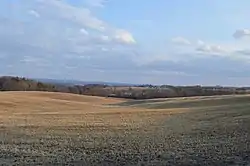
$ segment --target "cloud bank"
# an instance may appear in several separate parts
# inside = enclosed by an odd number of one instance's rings
[[[213,83],[224,84],[228,83],[227,79],[233,79],[240,78],[241,81],[246,79],[250,70],[249,66],[250,58],[249,44],[247,40],[242,44],[243,39],[250,37],[250,30],[246,29],[241,29],[237,30],[228,37],[236,39],[230,42],[218,41],[209,41],[185,37],[182,37],[181,33],[175,37],[165,38],[163,46],[153,41],[153,37],[145,33],[142,40],[137,40],[134,33],[126,29],[126,27],[118,26],[113,22],[104,20],[94,11],[99,10],[104,10],[109,1],[100,0],[90,1],[86,0],[81,5],[77,5],[68,0],[28,0],[24,1],[4,1],[0,2],[0,67],[1,75],[19,75],[23,76],[68,79],[95,80],[123,82],[167,84],[189,84],[202,83],[206,84]],[[142,45],[147,41],[147,46]],[[232,83],[237,83],[237,81],[232,81]]]

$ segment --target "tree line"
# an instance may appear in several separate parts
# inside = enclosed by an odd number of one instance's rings
[[[120,87],[118,86],[111,86],[99,84],[78,85],[70,86],[59,84],[53,84],[45,83],[21,77],[13,77],[5,76],[0,78],[0,91],[40,91],[55,92],[70,93],[82,95],[87,95],[108,97],[112,97],[134,99],[144,99],[161,98],[180,97],[203,96],[223,95],[238,94],[248,94],[249,92],[248,88],[241,87],[241,88],[232,87],[210,86],[212,87],[192,86],[176,86],[166,85],[158,86],[148,85]]]

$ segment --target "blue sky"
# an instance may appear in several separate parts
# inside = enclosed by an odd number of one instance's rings
[[[187,0],[156,0],[152,1],[138,0],[27,0],[23,1],[17,0],[0,1],[0,75],[15,75],[31,77],[66,79],[73,79],[89,81],[106,81],[136,83],[167,84],[185,85],[190,84],[213,85],[250,85],[250,24],[249,20],[250,10],[250,0],[231,1],[225,0]]]

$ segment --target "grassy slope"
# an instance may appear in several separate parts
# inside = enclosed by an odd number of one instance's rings
[[[139,163],[146,165],[164,165],[168,164],[181,165],[185,164],[192,165],[200,164],[225,165],[250,163],[249,155],[250,153],[250,138],[249,134],[250,122],[249,96],[205,97],[198,98],[174,99],[149,100],[141,101],[127,101],[120,99],[116,99],[80,96],[68,94],[54,93],[28,92],[2,92],[0,95],[0,138],[1,142],[0,147],[0,164],[5,163],[12,164],[16,163],[21,164],[58,164],[67,163],[77,165],[88,164],[104,165],[123,165],[121,164],[135,165]]]
[[[114,105],[123,106],[127,106],[140,108],[140,107],[144,108],[159,109],[180,108],[189,108],[210,107],[221,106],[225,106],[229,105],[230,106],[234,105],[234,106],[243,104],[245,105],[249,103],[250,105],[250,96],[248,95],[231,95],[227,96],[216,96],[200,97],[196,97],[176,98],[162,99],[136,100],[132,100],[119,103],[115,103]]]

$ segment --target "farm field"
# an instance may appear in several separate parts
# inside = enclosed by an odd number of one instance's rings
[[[219,96],[143,100],[131,100],[85,96],[59,93],[39,92],[0,92],[0,165],[60,165],[64,164],[71,165],[189,165],[250,165],[250,95]]]

